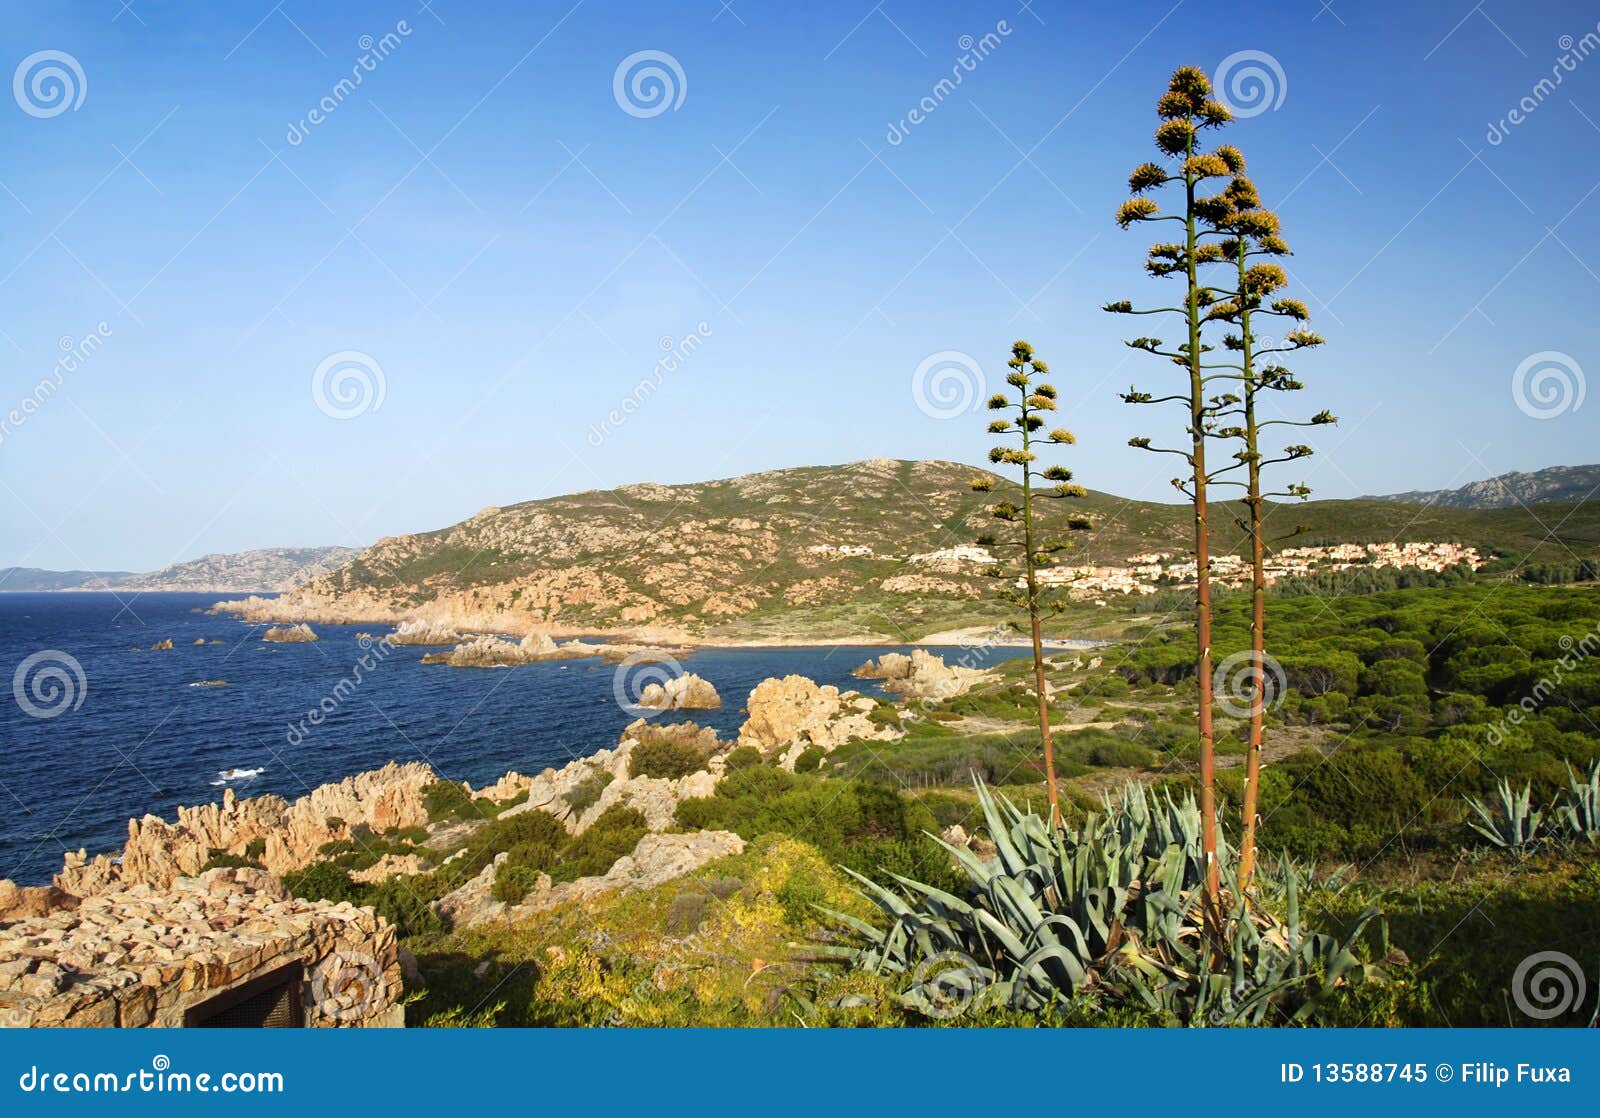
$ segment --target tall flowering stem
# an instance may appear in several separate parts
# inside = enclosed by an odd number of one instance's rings
[[[1197,206],[1202,185],[1231,174],[1225,151],[1202,151],[1201,133],[1231,123],[1231,111],[1211,97],[1211,83],[1202,69],[1185,66],[1175,71],[1156,108],[1160,121],[1154,140],[1166,162],[1140,164],[1128,178],[1132,197],[1120,207],[1115,219],[1124,228],[1147,222],[1175,222],[1183,227],[1182,243],[1157,243],[1149,251],[1145,270],[1154,277],[1180,277],[1186,286],[1181,306],[1135,309],[1129,300],[1108,304],[1105,309],[1118,314],[1181,315],[1186,340],[1170,350],[1159,338],[1139,337],[1126,344],[1166,359],[1185,370],[1186,390],[1158,396],[1132,388],[1122,396],[1127,403],[1142,405],[1174,403],[1187,412],[1188,447],[1155,447],[1148,437],[1135,437],[1129,445],[1156,453],[1177,455],[1188,465],[1188,477],[1173,478],[1173,484],[1189,498],[1194,510],[1194,555],[1196,567],[1196,623],[1197,729],[1200,751],[1200,804],[1207,908],[1214,918],[1219,918],[1221,892],[1218,849],[1213,702],[1211,561],[1206,452],[1211,406],[1207,399],[1202,330],[1206,309],[1223,293],[1200,282],[1199,267],[1222,260],[1222,249],[1216,244],[1201,243],[1202,221]],[[1150,192],[1170,185],[1182,186],[1183,214],[1163,214]]]
[[[1048,597],[1039,572],[1053,564],[1057,556],[1071,548],[1065,539],[1048,539],[1037,517],[1040,500],[1084,498],[1086,491],[1074,482],[1071,471],[1057,464],[1038,469],[1036,449],[1072,445],[1076,440],[1071,431],[1058,427],[1046,431],[1046,415],[1057,410],[1058,395],[1054,386],[1040,379],[1050,371],[1025,340],[1017,340],[1012,348],[1006,381],[1012,392],[993,395],[987,405],[991,412],[1014,412],[1012,416],[993,418],[987,429],[1000,443],[989,450],[990,463],[1019,469],[1021,504],[1002,500],[988,507],[990,517],[1012,529],[1004,540],[989,532],[978,537],[980,545],[1020,552],[1023,571],[1019,587],[1002,583],[1001,598],[1026,610],[1029,622],[1039,725],[1042,741],[1051,822],[1060,826],[1059,795],[1043,659],[1042,614],[1057,603]],[[1093,525],[1083,516],[1069,516],[1066,521],[1067,532],[1089,530]],[[994,479],[981,476],[972,483],[974,491],[991,492]],[[1015,567],[998,563],[994,573],[1003,578]]]
[[[1275,214],[1261,208],[1255,186],[1244,174],[1244,157],[1232,148],[1226,156],[1235,176],[1221,192],[1200,202],[1201,215],[1233,267],[1235,287],[1230,297],[1209,307],[1206,320],[1231,325],[1237,332],[1224,335],[1224,347],[1238,355],[1238,363],[1225,362],[1207,366],[1237,379],[1240,391],[1212,397],[1214,434],[1241,443],[1233,464],[1215,472],[1212,484],[1243,487],[1251,554],[1251,698],[1247,736],[1238,879],[1240,895],[1249,896],[1256,865],[1259,793],[1266,710],[1266,553],[1277,540],[1267,540],[1265,529],[1266,503],[1273,498],[1307,498],[1311,489],[1300,482],[1277,492],[1263,492],[1262,467],[1303,459],[1313,453],[1307,445],[1288,445],[1270,459],[1262,454],[1263,429],[1278,426],[1320,426],[1337,422],[1327,410],[1304,420],[1259,418],[1258,402],[1261,392],[1300,390],[1304,385],[1276,360],[1278,355],[1321,345],[1324,339],[1302,327],[1310,316],[1302,301],[1274,296],[1288,283],[1284,269],[1275,263],[1251,263],[1257,259],[1290,255]],[[1254,333],[1256,318],[1284,318],[1296,324],[1278,344],[1268,344]],[[1225,476],[1243,469],[1243,482]]]

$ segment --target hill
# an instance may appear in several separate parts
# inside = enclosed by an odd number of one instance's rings
[[[87,589],[107,586],[131,574],[123,571],[91,571],[79,570],[59,571],[22,567],[0,568],[0,592],[33,592]]]
[[[1462,509],[1492,509],[1544,503],[1581,503],[1600,490],[1600,465],[1581,466],[1556,466],[1532,472],[1512,472],[1451,490],[1411,491],[1371,499],[1410,504]]]
[[[391,621],[419,614],[459,627],[516,633],[544,629],[560,634],[659,629],[714,639],[904,639],[998,620],[984,566],[927,555],[971,543],[992,525],[983,508],[993,497],[971,492],[970,481],[984,471],[953,462],[874,459],[844,465],[787,469],[688,485],[634,485],[491,508],[447,529],[381,540],[355,559],[276,602],[256,602],[246,615],[258,620]],[[1349,500],[1274,507],[1268,522],[1280,535],[1303,525],[1302,543],[1455,541],[1498,554],[1567,557],[1568,547],[1586,556],[1600,550],[1600,505],[1494,510],[1417,509],[1389,501]],[[1184,550],[1193,518],[1187,506],[1130,500],[1093,491],[1070,508],[1095,520],[1097,531],[1075,534],[1075,562],[1117,564],[1140,552]],[[1243,539],[1236,507],[1224,506],[1217,514],[1219,553],[1238,552]],[[1069,502],[1047,502],[1046,523],[1064,520]]]
[[[27,568],[0,569],[0,591],[81,591],[108,590],[145,592],[180,591],[243,593],[289,590],[343,564],[360,553],[359,549],[338,546],[330,547],[256,549],[237,553],[215,553],[146,573],[70,571],[58,572]]]

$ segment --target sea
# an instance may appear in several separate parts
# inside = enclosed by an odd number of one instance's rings
[[[640,711],[629,706],[644,682],[675,669],[662,663],[608,664],[595,657],[486,669],[421,664],[426,648],[383,645],[389,625],[315,625],[318,642],[293,644],[263,642],[264,627],[208,611],[228,594],[116,593],[0,593],[0,667],[13,684],[0,706],[0,875],[21,884],[47,883],[67,851],[116,852],[127,837],[127,820],[150,813],[172,820],[178,806],[219,800],[229,787],[240,797],[274,793],[293,800],[315,787],[393,761],[425,761],[444,777],[484,786],[511,769],[532,774],[611,747]],[[721,709],[656,715],[713,726],[725,739],[736,735],[750,689],[767,677],[793,674],[871,694],[877,685],[851,675],[865,661],[893,648],[834,646],[697,649],[681,665],[714,683],[725,703]],[[978,668],[1023,654],[1015,647],[928,649]],[[171,650],[150,649],[170,639]]]

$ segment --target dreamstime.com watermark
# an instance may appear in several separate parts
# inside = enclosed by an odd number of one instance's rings
[[[942,420],[961,417],[978,407],[986,392],[986,377],[977,359],[962,351],[947,350],[930,354],[913,370],[910,383],[912,397],[918,409],[930,418]]]
[[[336,420],[348,420],[380,409],[386,397],[387,386],[384,371],[374,357],[361,351],[347,350],[335,352],[323,359],[312,373],[311,392],[314,403],[322,413]]]
[[[79,61],[71,54],[57,50],[42,50],[30,54],[19,63],[13,74],[13,95],[16,103],[27,115],[46,120],[81,108],[87,96],[87,77]]]
[[[394,651],[394,646],[387,637],[376,639],[364,636],[357,643],[366,651],[353,665],[350,673],[340,679],[328,693],[296,723],[288,725],[285,737],[289,745],[298,746],[317,728],[321,726],[353,696],[360,686]]]
[[[1250,717],[1255,694],[1253,653],[1243,649],[1225,658],[1217,664],[1213,674],[1213,694],[1215,706],[1229,716],[1241,719]],[[1272,655],[1264,653],[1262,663],[1262,705],[1264,710],[1274,709],[1282,703],[1287,689],[1287,674],[1280,662]]]
[[[1531,418],[1542,420],[1554,418],[1580,409],[1586,394],[1586,381],[1581,368],[1575,358],[1561,351],[1540,351],[1525,358],[1514,370],[1511,379],[1512,397],[1518,409]]]
[[[1600,623],[1578,638],[1563,634],[1557,642],[1564,654],[1556,660],[1554,669],[1539,679],[1530,690],[1508,713],[1490,728],[1487,742],[1492,746],[1500,746],[1509,730],[1519,726],[1549,699],[1567,677],[1600,648]]]
[[[641,119],[649,119],[680,108],[687,97],[687,78],[683,68],[675,56],[660,50],[641,50],[628,55],[617,66],[613,75],[613,96],[619,108],[629,115]]]
[[[254,1071],[199,1072],[195,1073],[172,1071],[169,1057],[159,1053],[150,1060],[150,1067],[123,1073],[107,1071],[53,1071],[32,1065],[18,1077],[18,1089],[29,1094],[101,1094],[156,1093],[177,1094],[200,1093],[283,1093],[286,1088],[282,1072]]]
[[[700,348],[712,336],[713,330],[707,322],[701,321],[694,332],[679,339],[664,334],[658,342],[663,354],[656,362],[648,375],[640,380],[618,406],[609,411],[600,424],[591,424],[586,439],[591,446],[598,448],[644,406],[645,402],[664,385],[668,377],[677,372]]]
[[[1497,121],[1489,122],[1485,140],[1492,146],[1499,146],[1509,135],[1511,130],[1525,122],[1564,82],[1566,74],[1574,72],[1579,64],[1600,49],[1600,22],[1576,41],[1572,35],[1561,35],[1557,45],[1561,52],[1552,64],[1550,77],[1541,77],[1522,98]]]
[[[1583,1006],[1587,993],[1587,980],[1583,969],[1575,959],[1561,951],[1547,950],[1529,955],[1519,963],[1512,977],[1511,988],[1512,998],[1518,1010],[1530,1018],[1541,1021],[1550,1020],[1576,1011]]]
[[[287,128],[286,139],[289,146],[299,146],[309,135],[311,130],[325,121],[363,84],[365,75],[375,72],[379,65],[397,50],[404,39],[412,35],[415,30],[406,19],[399,19],[392,30],[377,38],[370,35],[361,35],[357,44],[362,53],[350,67],[350,76],[340,78],[327,93],[298,121],[291,121]]]
[[[12,688],[14,700],[23,712],[36,719],[52,719],[81,707],[87,695],[88,680],[81,663],[69,653],[60,650],[48,649],[33,653],[19,663],[13,675]]]
[[[681,662],[665,654],[647,649],[631,654],[617,664],[613,679],[614,699],[621,710],[633,717],[650,718],[669,710],[670,700],[666,688],[684,674]]]
[[[63,335],[58,343],[61,354],[48,374],[37,382],[31,392],[0,418],[0,443],[17,431],[63,387],[68,376],[77,372],[102,348],[104,341],[110,338],[113,332],[106,322],[99,322],[93,331],[80,338]]]
[[[1229,55],[1216,67],[1213,83],[1217,98],[1239,119],[1247,119],[1281,107],[1287,97],[1288,81],[1284,69],[1275,56],[1260,50],[1242,50]]]
[[[904,116],[888,124],[885,139],[892,146],[899,146],[909,135],[911,130],[925,121],[950,97],[963,82],[966,74],[974,72],[979,64],[1001,46],[1014,30],[1005,19],[1000,19],[993,30],[976,39],[971,35],[961,35],[956,44],[962,52],[950,66],[950,77],[941,77],[933,86]]]

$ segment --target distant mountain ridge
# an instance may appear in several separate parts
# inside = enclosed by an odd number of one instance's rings
[[[145,573],[80,571],[61,572],[17,567],[0,569],[0,592],[122,590],[137,592],[188,591],[238,593],[286,591],[327,573],[360,554],[360,549],[340,546],[255,549],[237,553],[215,553]]]
[[[1409,504],[1461,509],[1495,509],[1542,503],[1573,503],[1585,501],[1600,488],[1600,464],[1579,466],[1555,466],[1531,472],[1515,471],[1450,490],[1414,491],[1374,497],[1370,499]]]

